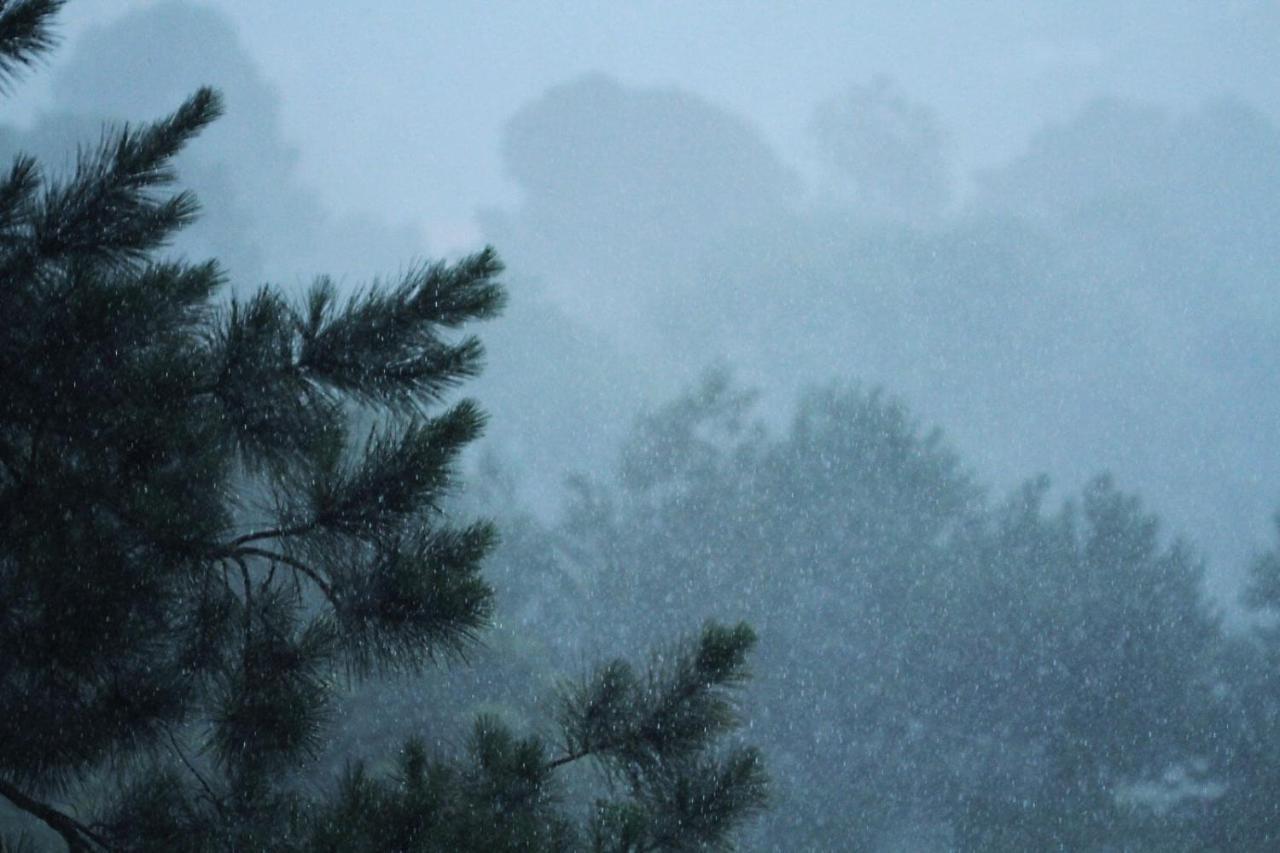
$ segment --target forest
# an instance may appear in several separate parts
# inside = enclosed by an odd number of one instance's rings
[[[27,118],[0,121],[0,851],[760,850],[1265,850],[1280,847],[1280,473],[1272,445],[1280,427],[1280,124],[1268,108],[1228,94],[1178,109],[1111,93],[1035,130],[1013,156],[962,176],[943,120],[887,75],[817,97],[806,129],[814,161],[801,169],[747,118],[682,86],[637,84],[599,70],[556,83],[503,118],[497,150],[514,196],[480,208],[463,240],[440,248],[413,224],[335,210],[304,176],[280,97],[225,9],[175,0],[138,6],[59,40],[76,2],[0,0],[0,93],[6,106],[46,92]]]

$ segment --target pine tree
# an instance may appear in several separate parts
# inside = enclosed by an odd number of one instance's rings
[[[172,157],[222,111],[218,94],[204,88],[160,122],[108,129],[64,177],[49,177],[32,158],[19,157],[0,181],[0,633],[0,800],[48,828],[69,850],[307,850],[696,849],[727,847],[734,829],[763,805],[765,779],[757,751],[725,741],[738,722],[734,696],[755,638],[748,627],[711,625],[640,670],[616,660],[563,691],[558,722],[560,741],[514,733],[492,716],[477,720],[465,755],[437,754],[410,738],[392,775],[373,773],[356,761],[333,787],[301,776],[297,768],[320,746],[337,691],[373,673],[418,670],[466,649],[490,618],[493,594],[479,570],[497,535],[489,522],[458,523],[443,512],[460,451],[480,434],[485,419],[474,402],[445,399],[482,366],[480,342],[458,329],[498,313],[504,300],[498,257],[489,248],[454,263],[424,263],[344,299],[322,278],[297,302],[272,286],[229,300],[219,265],[160,258],[165,242],[197,214],[195,199],[173,190]],[[8,84],[47,49],[60,0],[0,0],[0,83]],[[604,792],[590,805],[568,803],[561,769],[586,761],[604,770]]]

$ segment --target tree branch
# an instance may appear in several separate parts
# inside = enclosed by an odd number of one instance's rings
[[[179,745],[176,738],[171,729],[166,726],[165,730],[174,751],[182,762],[196,779],[204,790],[211,803],[220,813],[223,809],[223,802],[214,792],[211,786],[208,782],[187,757]]]
[[[71,853],[79,853],[85,851],[92,853],[95,849],[110,850],[110,845],[100,836],[78,821],[46,804],[35,800],[0,778],[0,794],[20,809],[36,817],[62,837]]]
[[[226,552],[233,557],[242,557],[249,556],[267,559],[287,566],[304,575],[321,589],[332,605],[337,605],[332,585],[317,571],[304,563],[279,553],[255,547],[241,546]]]
[[[251,628],[253,611],[252,590],[252,584],[247,564],[243,557],[233,553],[232,558],[239,568],[241,573],[244,595],[245,614],[244,619],[244,636],[246,649],[248,648],[251,635]]]
[[[249,543],[265,539],[275,539],[302,535],[312,531],[318,526],[315,521],[287,528],[274,528],[248,533],[231,540],[229,544],[230,548],[236,548]]]
[[[607,750],[609,745],[592,749],[585,749],[579,752],[566,754],[550,761],[545,768],[548,771],[554,770],[560,767],[589,756],[596,752]]]

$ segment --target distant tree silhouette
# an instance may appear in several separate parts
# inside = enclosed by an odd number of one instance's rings
[[[1202,821],[1204,846],[1225,849],[1266,849],[1280,845],[1280,676],[1280,629],[1274,620],[1280,609],[1280,550],[1274,546],[1256,558],[1251,567],[1243,601],[1257,619],[1251,630],[1235,637],[1224,647],[1215,671],[1218,698],[1205,725],[1220,733],[1211,756],[1210,777],[1224,781],[1224,791],[1198,817]],[[1280,514],[1276,514],[1276,531],[1280,534]]]
[[[946,139],[938,121],[930,110],[907,99],[890,79],[879,76],[868,85],[850,87],[839,96],[821,103],[810,126],[829,170],[832,185],[850,198],[837,200],[851,203],[865,216],[915,223],[934,221],[943,214],[950,200],[952,177],[946,154]]]
[[[921,431],[902,406],[881,393],[831,386],[804,394],[789,428],[777,434],[753,422],[752,396],[715,373],[693,392],[639,420],[612,481],[586,480],[560,533],[569,576],[583,579],[589,626],[609,625],[624,647],[695,625],[712,610],[749,620],[766,640],[753,697],[761,712],[752,726],[778,774],[778,807],[763,821],[763,843],[776,847],[877,849],[897,843],[977,849],[1104,849],[1108,843],[1146,843],[1187,832],[1179,814],[1160,821],[1149,806],[1126,799],[1135,784],[1163,785],[1167,772],[1197,773],[1209,747],[1204,724],[1219,627],[1201,592],[1202,566],[1182,544],[1161,545],[1155,519],[1103,477],[1058,512],[1046,511],[1047,480],[1034,480],[1001,504],[991,507],[939,434]],[[621,612],[591,605],[630,601]]]

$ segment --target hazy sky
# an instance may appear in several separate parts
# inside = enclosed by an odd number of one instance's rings
[[[111,109],[143,121],[178,103],[194,65],[228,88],[227,150],[240,161],[242,187],[209,183],[207,224],[242,255],[210,242],[207,252],[288,283],[317,270],[383,270],[419,250],[442,254],[496,241],[518,286],[534,282],[549,304],[526,297],[490,338],[497,389],[487,395],[510,441],[547,449],[546,482],[599,461],[577,451],[609,447],[607,425],[621,428],[643,400],[660,399],[718,357],[789,396],[798,384],[837,377],[884,384],[947,434],[999,489],[1044,468],[1070,488],[1100,470],[1112,470],[1237,576],[1266,537],[1276,497],[1270,445],[1280,413],[1264,366],[1274,363],[1275,180],[1280,2],[826,2],[436,2],[385,0],[366,9],[330,0],[207,0],[216,17],[179,10],[152,20],[214,28],[226,16],[277,102],[237,55],[219,66],[186,40],[182,74],[132,45],[113,76],[96,70],[110,52],[84,50],[63,105],[108,96]],[[993,168],[998,205],[976,193],[971,212],[1050,210],[1046,233],[958,228],[894,239],[820,215],[786,224],[793,170],[822,198],[814,109],[882,76],[924,113],[933,111],[961,176]],[[158,1],[71,0],[62,21],[67,42],[51,64],[76,56],[79,36]],[[49,105],[52,73],[31,75],[10,107],[18,122]],[[517,114],[511,150],[529,196],[522,205],[502,160],[504,130]],[[1113,207],[1114,197],[1137,204],[1133,219],[1090,220]],[[148,47],[158,29],[142,29],[132,44]],[[256,218],[237,208],[237,190],[246,192]],[[1224,95],[1247,106],[1205,106]],[[206,46],[235,40],[211,31]],[[1191,388],[1208,403],[1186,404]]]
[[[1064,119],[1097,94],[1117,94],[1181,108],[1230,93],[1280,119],[1280,90],[1270,72],[1280,40],[1280,4],[1258,0],[1210,2],[901,2],[601,2],[525,0],[483,3],[392,0],[360,5],[332,0],[212,0],[207,4],[227,12],[281,98],[286,133],[300,150],[302,176],[335,210],[421,224],[438,249],[468,243],[476,237],[471,215],[478,206],[506,203],[513,196],[498,156],[499,131],[513,112],[549,87],[590,71],[602,71],[633,85],[670,85],[693,91],[748,118],[793,166],[806,173],[813,150],[808,128],[814,105],[844,88],[883,73],[895,79],[910,97],[936,109],[965,171],[1006,159],[1023,147],[1030,133],[1048,121]],[[150,4],[143,0],[71,0],[63,27],[71,43],[84,28]],[[39,74],[24,94],[39,96]]]

